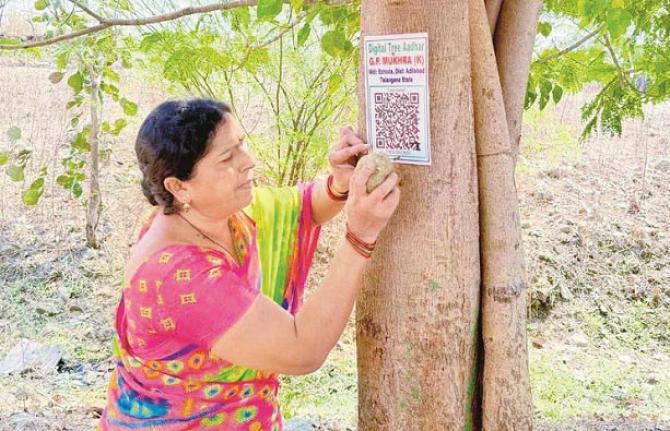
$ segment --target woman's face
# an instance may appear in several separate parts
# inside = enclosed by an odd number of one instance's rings
[[[215,218],[220,217],[225,217],[249,205],[252,199],[252,171],[256,162],[247,149],[244,133],[235,117],[230,114],[226,114],[223,124],[218,127],[211,141],[206,155],[195,164],[191,179],[183,182],[190,199],[190,206],[204,216]]]

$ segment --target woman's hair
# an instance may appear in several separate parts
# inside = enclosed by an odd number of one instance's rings
[[[176,212],[174,196],[164,187],[164,179],[173,176],[181,180],[188,180],[192,175],[195,164],[207,153],[210,142],[219,126],[225,122],[225,113],[231,113],[230,107],[224,103],[207,99],[167,101],[161,104],[152,111],[143,122],[138,133],[135,146],[138,162],[143,175],[141,183],[143,193],[152,205],[163,205],[165,214],[171,214]]]

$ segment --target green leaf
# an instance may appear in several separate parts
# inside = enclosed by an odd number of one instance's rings
[[[30,188],[33,189],[42,189],[45,181],[43,177],[39,177],[31,183]]]
[[[328,85],[328,89],[327,93],[329,97],[330,96],[337,91],[337,90],[340,86],[342,84],[343,80],[342,76],[338,74],[334,75],[333,75],[329,78]]]
[[[325,52],[333,57],[344,57],[353,47],[342,32],[337,30],[332,30],[327,32],[322,36],[321,43],[321,47]]]
[[[24,171],[22,166],[13,165],[8,167],[7,166],[6,173],[10,178],[13,181],[18,182],[23,180],[24,178]]]
[[[633,18],[633,17],[629,11],[621,9],[610,9],[607,14],[607,26],[610,33],[613,39],[615,39],[619,37],[625,33]]]
[[[80,197],[82,193],[82,188],[80,183],[77,182],[73,184],[71,189],[74,196],[76,197]]]
[[[554,85],[553,89],[552,90],[552,98],[554,103],[557,104],[559,103],[563,95],[563,89],[562,87],[558,85]]]
[[[544,37],[548,37],[552,30],[552,27],[550,23],[546,22],[540,22],[538,25],[538,30]]]
[[[65,175],[61,175],[57,177],[56,182],[58,184],[67,189],[70,189],[72,185],[73,179],[71,176]]]
[[[612,0],[611,5],[612,7],[617,8],[623,9],[625,8],[625,4],[624,0]]]
[[[64,51],[57,56],[55,60],[55,64],[58,69],[64,69],[67,67],[69,59],[69,51]]]
[[[9,152],[0,152],[0,166],[1,166],[7,163],[9,159]]]
[[[7,130],[6,134],[11,141],[16,141],[20,139],[22,134],[22,132],[20,128],[15,126]]]
[[[4,37],[0,37],[0,44],[5,45],[19,45],[20,43],[20,41],[16,39]]]
[[[124,98],[122,98],[119,103],[120,103],[124,113],[129,116],[133,116],[137,113],[138,107],[135,103],[128,100]]]
[[[258,49],[255,49],[251,51],[247,59],[243,64],[244,68],[251,72],[251,73],[255,73],[258,69],[259,65],[265,64],[270,61],[270,57],[269,52],[267,48],[262,48]]]
[[[116,136],[118,136],[122,130],[126,127],[127,123],[127,121],[123,118],[122,118],[115,120],[113,129],[110,130],[110,133]]]
[[[118,82],[120,81],[120,77],[118,73],[110,68],[107,67],[103,69],[103,74],[102,72],[103,77],[107,78],[114,82]]]
[[[91,149],[90,145],[85,136],[85,132],[78,132],[74,139],[70,144],[72,148],[79,152],[87,152]]]
[[[303,46],[308,39],[309,36],[311,32],[311,27],[309,23],[307,23],[300,29],[297,35],[297,41],[298,47],[299,47]]]
[[[83,100],[82,97],[76,97],[76,98],[70,101],[66,104],[66,108],[69,109],[70,109],[73,107],[80,106]]]
[[[64,75],[64,73],[62,72],[54,72],[50,74],[48,78],[49,80],[52,84],[56,84],[60,82],[62,79]]]
[[[83,85],[83,76],[80,72],[76,72],[69,77],[67,82],[70,87],[74,90],[75,95],[79,93],[82,89]]]
[[[544,80],[540,85],[540,92],[539,109],[542,110],[546,107],[550,97],[552,89],[552,82]]]
[[[33,206],[37,204],[43,192],[43,189],[34,189],[31,187],[23,192],[22,197],[24,204],[28,206]]]
[[[248,28],[251,21],[251,15],[249,7],[239,7],[241,8],[236,8],[231,11],[232,21],[233,25],[233,29],[238,32],[244,29]]]
[[[23,192],[22,197],[23,203],[30,206],[38,204],[39,199],[43,195],[44,186],[44,177],[40,177],[33,181],[28,189]]]
[[[119,90],[116,86],[102,82],[100,85],[100,89],[104,92],[112,96],[118,95],[119,94]]]
[[[48,6],[48,1],[46,0],[37,0],[34,4],[34,8],[37,10],[43,10],[47,8]]]
[[[259,0],[257,7],[257,20],[270,20],[277,16],[282,11],[283,1],[281,0]]]

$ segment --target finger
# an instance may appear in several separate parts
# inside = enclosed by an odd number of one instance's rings
[[[397,186],[393,188],[393,189],[384,199],[383,203],[385,204],[383,205],[388,205],[392,208],[394,208],[398,205],[401,193],[400,188]]]
[[[397,186],[398,176],[394,171],[371,193],[371,197],[378,200],[382,200]]]
[[[375,163],[370,163],[372,164],[367,165],[361,169],[355,171],[351,178],[350,183],[350,190],[353,195],[358,196],[367,195],[366,184],[369,178],[376,169]]]
[[[352,156],[356,156],[362,154],[366,154],[370,147],[366,144],[358,144],[358,145],[338,150],[333,151],[330,156],[330,161],[335,164],[343,164],[349,160]]]
[[[354,133],[354,130],[351,124],[340,129],[340,138],[343,138],[348,135]]]
[[[341,138],[341,143],[342,147],[355,146],[362,144],[365,144],[364,140],[352,133]]]

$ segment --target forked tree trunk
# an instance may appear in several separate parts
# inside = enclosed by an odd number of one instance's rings
[[[404,184],[401,206],[380,239],[380,244],[364,280],[364,287],[357,306],[357,336],[359,380],[359,430],[458,430],[462,429],[527,430],[532,428],[532,410],[527,370],[525,276],[514,175],[524,99],[540,1],[504,0],[487,0],[488,12],[482,0],[427,1],[395,0],[364,0],[362,8],[362,35],[429,32],[430,51],[431,134],[433,161],[432,167],[400,167]],[[482,383],[478,378],[479,318],[480,270],[482,278],[482,319],[485,358]],[[496,50],[503,52],[495,62],[491,32],[496,22]],[[359,81],[360,112],[365,112],[364,89]],[[473,158],[473,135],[477,135],[477,165]],[[477,408],[479,391],[483,391],[483,408]],[[481,238],[481,267],[476,244]]]
[[[489,26],[483,0],[470,0],[470,22],[475,130],[479,179],[480,239],[482,274],[482,315],[484,350],[483,399],[483,429],[500,431],[509,430],[530,430],[532,426],[532,401],[530,396],[527,357],[526,317],[527,291],[514,172],[515,161],[510,142],[503,98]]]
[[[502,6],[503,0],[485,0],[485,6],[490,29],[492,35],[494,34],[500,12]]]
[[[480,279],[477,179],[472,106],[467,0],[365,0],[362,6],[362,35],[429,32],[429,63],[432,163],[430,167],[399,167],[403,183],[401,204],[379,241],[375,255],[365,276],[363,290],[357,305],[357,343],[359,378],[359,430],[458,430],[471,428],[473,393],[476,387],[476,355],[479,338],[478,331]],[[360,112],[365,112],[363,82],[359,86]],[[364,131],[364,116],[359,127]]]

